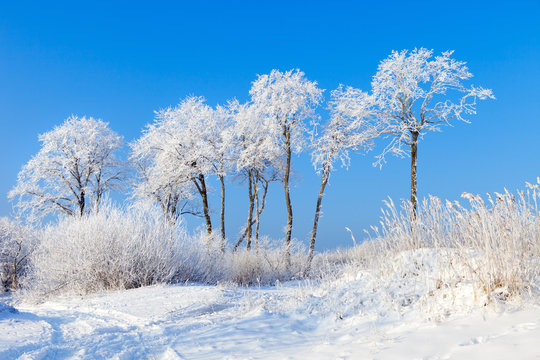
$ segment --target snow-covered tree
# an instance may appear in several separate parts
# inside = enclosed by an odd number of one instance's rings
[[[417,205],[417,153],[419,140],[429,131],[440,131],[442,125],[448,124],[453,120],[467,121],[464,116],[476,113],[476,101],[494,97],[491,90],[473,86],[467,87],[463,83],[473,76],[469,71],[465,62],[457,61],[451,58],[453,51],[447,51],[438,56],[433,56],[433,51],[422,48],[410,51],[404,50],[400,52],[393,51],[389,57],[381,62],[372,82],[373,95],[378,108],[378,118],[381,134],[387,135],[391,140],[378,158],[381,165],[385,160],[385,156],[389,153],[399,156],[403,156],[410,152],[411,162],[411,200],[414,215]]]
[[[148,196],[159,203],[170,219],[181,215],[183,207],[178,207],[179,202],[192,200],[192,193],[198,193],[202,201],[203,213],[208,234],[213,233],[208,200],[207,178],[212,174],[218,175],[222,183],[222,205],[224,205],[224,176],[228,170],[227,157],[229,137],[227,134],[229,118],[228,110],[223,107],[213,108],[206,104],[203,97],[188,96],[176,107],[158,111],[154,123],[148,126],[142,137],[132,144],[132,158],[139,164],[142,183],[135,189],[139,196]],[[224,210],[222,209],[222,234],[224,238]],[[190,214],[195,212],[189,209]]]
[[[131,144],[132,150],[132,163],[137,173],[135,181],[133,185],[133,197],[137,206],[150,206],[156,202],[161,209],[163,216],[169,223],[176,223],[181,215],[190,214],[196,216],[203,216],[192,203],[195,196],[195,190],[193,184],[189,182],[175,183],[158,172],[161,170],[153,165],[152,152],[143,156],[139,154],[144,141],[142,137],[139,140]]]
[[[114,154],[122,147],[123,142],[122,138],[109,128],[108,124],[99,119],[71,116],[61,125],[56,127],[51,131],[38,136],[42,146],[39,152],[23,167],[18,176],[17,185],[8,193],[11,199],[17,199],[17,207],[31,218],[40,218],[52,212],[59,212],[69,215],[82,215],[93,210],[98,211],[100,202],[104,194],[108,191],[119,187],[123,176],[123,167]]]
[[[208,150],[208,152],[206,156],[211,165],[213,174],[217,176],[220,182],[221,208],[220,212],[222,245],[224,250],[226,236],[225,225],[225,177],[230,173],[235,171],[234,157],[235,143],[233,127],[233,111],[236,106],[234,101],[230,101],[227,106],[216,106],[213,112],[212,120],[206,123],[203,141]]]
[[[252,228],[255,224],[255,242],[257,247],[260,217],[264,209],[269,183],[278,179],[275,170],[276,164],[281,154],[281,149],[268,133],[268,121],[261,109],[250,103],[239,105],[238,100],[230,103],[234,116],[234,123],[233,130],[235,142],[235,154],[236,172],[248,182],[249,211],[246,226],[234,248],[236,250],[247,236],[247,249],[251,248]],[[258,195],[262,187],[262,196]]]
[[[331,100],[329,101],[330,119],[323,129],[322,135],[314,140],[312,144],[312,162],[317,172],[321,174],[321,183],[317,201],[308,256],[308,265],[313,257],[315,245],[318,223],[321,211],[322,198],[331,173],[337,161],[341,162],[341,166],[348,167],[350,160],[349,155],[350,151],[363,150],[370,150],[374,139],[379,135],[373,121],[374,110],[373,105],[373,98],[363,91],[350,87],[344,88],[341,84],[337,89],[331,92]]]
[[[252,85],[250,92],[253,105],[264,114],[267,133],[271,140],[280,147],[283,160],[283,168],[279,170],[282,172],[286,205],[288,217],[286,231],[286,243],[288,247],[291,240],[293,221],[293,214],[289,191],[289,183],[292,153],[300,153],[306,145],[306,134],[311,132],[309,120],[314,121],[316,117],[315,108],[321,103],[323,90],[319,89],[316,82],[310,81],[306,78],[304,73],[299,70],[293,70],[282,72],[273,69],[269,75],[259,75]]]
[[[2,285],[2,290],[15,289],[19,288],[19,279],[26,271],[28,264],[28,259],[35,247],[36,243],[36,235],[31,229],[2,216],[0,219],[0,282]]]

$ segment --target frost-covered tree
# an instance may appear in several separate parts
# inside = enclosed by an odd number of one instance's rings
[[[306,145],[306,134],[312,132],[307,121],[316,119],[315,108],[321,103],[323,90],[319,89],[316,82],[310,81],[306,78],[304,73],[299,70],[293,70],[282,72],[273,69],[269,75],[261,75],[253,82],[250,92],[253,105],[264,114],[267,134],[273,142],[280,147],[283,164],[282,172],[286,205],[288,217],[286,231],[286,245],[289,246],[291,240],[293,221],[293,214],[289,191],[289,187],[292,153],[300,153]]]
[[[226,170],[224,160],[226,138],[220,138],[224,131],[223,127],[228,118],[224,109],[215,110],[205,103],[205,99],[201,97],[189,96],[175,107],[156,112],[156,120],[146,128],[142,137],[132,144],[132,158],[144,165],[143,185],[136,189],[143,196],[148,195],[159,202],[164,210],[172,216],[180,211],[177,205],[181,200],[190,200],[193,192],[198,193],[202,202],[203,212],[208,234],[212,233],[212,226],[208,198],[207,177],[213,174],[224,177]]]
[[[494,97],[491,90],[472,86],[468,87],[463,84],[473,76],[468,70],[466,63],[452,59],[453,51],[444,52],[439,56],[433,56],[433,51],[422,48],[410,51],[404,50],[400,52],[393,51],[389,57],[381,62],[372,82],[373,95],[378,108],[378,118],[381,134],[387,135],[391,140],[378,158],[378,163],[382,165],[388,152],[401,157],[409,152],[411,159],[411,200],[414,216],[417,206],[417,153],[419,140],[429,131],[440,131],[442,125],[449,124],[453,120],[467,121],[464,116],[476,113],[476,101]]]
[[[349,155],[350,151],[363,150],[368,150],[372,147],[374,138],[378,136],[378,132],[373,122],[374,109],[372,97],[360,90],[350,87],[341,86],[337,89],[331,92],[331,98],[329,102],[330,119],[323,129],[322,135],[314,140],[312,144],[312,162],[316,170],[321,176],[321,183],[316,205],[308,256],[308,267],[313,257],[319,218],[321,211],[322,198],[331,173],[337,161],[341,162],[341,166],[348,167],[350,160]]]
[[[109,128],[108,123],[98,119],[74,116],[70,116],[62,125],[56,127],[51,131],[40,135],[39,139],[42,144],[40,151],[23,167],[18,176],[17,185],[8,193],[11,199],[17,199],[17,207],[31,218],[40,218],[52,212],[58,212],[70,215],[82,215],[93,210],[98,211],[103,195],[108,191],[119,187],[123,176],[123,167],[114,154],[122,147],[123,142],[122,138]]]
[[[259,107],[249,104],[240,104],[236,101],[230,104],[234,114],[234,123],[233,130],[235,142],[235,156],[236,170],[240,177],[246,180],[248,184],[249,209],[246,226],[234,248],[236,250],[247,236],[247,249],[251,248],[253,225],[255,225],[255,242],[257,247],[259,233],[260,217],[264,209],[269,183],[278,179],[275,170],[276,164],[281,154],[281,149],[268,134],[269,121]],[[262,189],[262,196],[258,195]]]
[[[207,122],[203,138],[204,146],[207,146],[208,152],[206,156],[211,165],[213,174],[217,176],[220,182],[221,208],[220,212],[222,245],[224,250],[226,236],[225,225],[225,177],[235,170],[234,157],[235,143],[233,125],[233,113],[236,106],[234,101],[230,101],[227,106],[218,106],[214,109],[211,121]]]
[[[131,160],[137,174],[133,187],[133,197],[137,206],[150,206],[155,203],[161,208],[163,216],[169,223],[176,223],[182,215],[190,214],[196,216],[203,216],[192,203],[195,196],[195,189],[191,182],[176,183],[159,173],[160,169],[152,165],[153,161],[152,152],[143,156],[138,157],[134,154],[140,155],[143,137],[137,141],[131,144],[132,150],[132,156]]]
[[[19,279],[26,271],[28,264],[28,259],[35,247],[36,243],[36,236],[31,229],[8,219],[3,216],[0,220],[0,281],[4,290],[12,289],[15,290],[19,287]]]

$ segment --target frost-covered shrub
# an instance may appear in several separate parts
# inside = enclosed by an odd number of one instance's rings
[[[304,248],[294,240],[289,248],[291,254],[290,265],[286,260],[286,247],[283,240],[273,241],[266,237],[260,237],[258,245],[249,250],[241,249],[236,251],[228,250],[223,252],[221,246],[221,236],[216,233],[209,237],[205,230],[180,242],[181,252],[178,265],[177,274],[174,280],[178,282],[193,281],[211,284],[224,283],[231,283],[243,285],[273,284],[277,281],[285,281],[302,277],[302,271],[305,267],[307,258]]]
[[[224,267],[226,255],[222,251],[221,236],[216,233],[208,234],[205,229],[191,236],[184,236],[177,244],[179,247],[179,255],[174,282],[188,282],[186,281],[214,284],[226,277],[228,273]]]
[[[291,258],[290,265],[286,264],[285,248],[263,238],[257,248],[235,252],[228,250],[223,252],[220,234],[208,235],[204,230],[192,236],[187,235],[181,224],[175,225],[163,221],[161,210],[121,209],[107,204],[99,213],[78,217],[67,217],[45,228],[41,233],[39,245],[31,257],[31,271],[26,280],[29,296],[39,298],[62,293],[84,294],[112,289],[126,289],[160,283],[200,282],[210,284],[224,283],[251,284],[270,284],[275,282],[299,278],[306,261],[305,252],[299,245],[290,246]]]
[[[28,257],[35,245],[35,235],[31,229],[22,225],[12,221],[4,217],[0,219],[0,278],[2,290],[17,289],[19,285],[19,280],[25,273],[27,269]]]
[[[107,204],[98,214],[91,214],[81,217],[67,217],[61,220],[57,224],[46,227],[42,233],[39,246],[31,256],[32,272],[28,281],[31,292],[41,296],[63,292],[86,293],[109,289],[125,289],[171,281],[176,275],[180,254],[178,242],[184,235],[179,227],[175,227],[162,223],[158,211],[142,212],[135,209],[123,210]]]
[[[245,285],[264,284],[272,284],[277,281],[283,281],[302,278],[305,267],[307,263],[307,256],[303,247],[297,241],[292,241],[289,248],[290,252],[290,264],[287,263],[287,248],[283,240],[277,241],[273,241],[266,237],[259,239],[259,246],[250,250],[244,249],[234,252],[228,256],[227,266],[228,276],[226,280]]]

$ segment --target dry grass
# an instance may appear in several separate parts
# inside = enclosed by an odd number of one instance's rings
[[[513,194],[507,191],[501,194],[487,195],[485,200],[481,197],[466,193],[461,196],[469,201],[466,207],[458,202],[443,201],[432,196],[422,202],[419,206],[416,218],[412,220],[412,211],[410,202],[404,202],[399,209],[391,200],[387,201],[378,227],[372,227],[371,239],[352,249],[322,253],[315,260],[317,269],[312,273],[323,277],[327,274],[339,273],[344,264],[354,266],[360,269],[379,269],[384,276],[400,270],[396,268],[396,255],[420,249],[435,249],[439,260],[437,280],[438,288],[453,286],[457,283],[472,282],[478,298],[483,294],[490,300],[495,298],[504,300],[511,297],[539,290],[540,280],[540,212],[538,206],[540,195],[540,178],[538,184],[527,184],[528,188],[524,191]]]

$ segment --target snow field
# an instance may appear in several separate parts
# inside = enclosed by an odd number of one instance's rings
[[[315,359],[418,359],[477,359],[488,355],[493,359],[504,359],[519,354],[519,358],[532,359],[540,354],[537,341],[540,335],[540,304],[532,298],[486,304],[471,301],[474,290],[471,283],[452,289],[453,297],[445,288],[433,291],[429,279],[436,275],[437,253],[431,250],[419,250],[401,254],[397,257],[414,264],[414,259],[423,259],[421,268],[413,267],[413,271],[393,272],[383,278],[375,271],[360,270],[350,267],[334,279],[279,283],[275,286],[243,287],[228,285],[161,285],[90,295],[84,297],[72,296],[57,297],[40,304],[22,302],[17,305],[18,313],[4,311],[0,313],[0,359],[90,358],[105,359],[302,359],[307,357]],[[399,284],[394,279],[405,276],[412,279]]]

